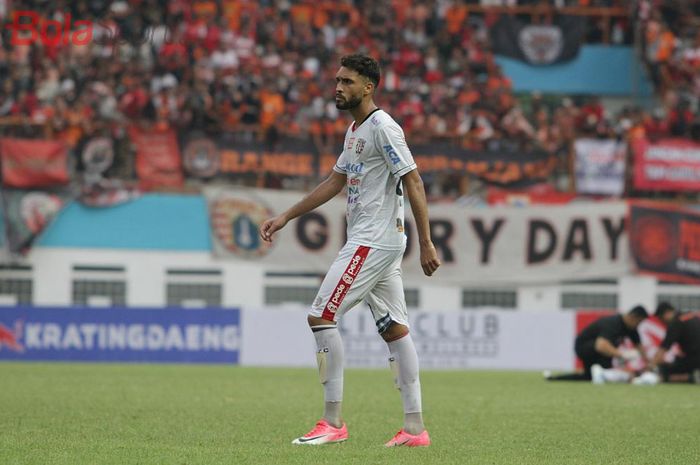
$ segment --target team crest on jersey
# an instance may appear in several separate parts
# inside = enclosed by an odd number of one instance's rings
[[[258,232],[260,224],[273,215],[271,209],[260,201],[240,197],[230,193],[224,193],[211,201],[210,206],[212,229],[219,246],[226,252],[234,254],[243,258],[251,258],[262,257],[269,252],[271,244],[260,239]]]
[[[355,141],[355,137],[349,137],[346,144],[346,149],[348,150],[352,149],[353,146]]]
[[[355,146],[355,153],[357,154],[361,154],[365,146],[366,142],[366,140],[362,138],[358,138],[357,140],[357,144]]]

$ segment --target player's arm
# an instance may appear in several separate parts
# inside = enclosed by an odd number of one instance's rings
[[[655,368],[660,364],[664,363],[666,355],[674,343],[676,343],[680,334],[680,327],[678,321],[673,321],[667,329],[664,339],[659,346],[650,364],[650,368]]]
[[[647,365],[651,362],[647,356],[646,351],[642,344],[640,343],[636,343],[635,345],[636,349],[639,353],[645,365]]]
[[[649,367],[653,369],[654,368],[661,364],[665,361],[665,357],[668,351],[664,348],[663,347],[659,347],[649,364]]]
[[[410,202],[417,230],[420,249],[420,259],[423,270],[427,276],[431,276],[438,268],[441,264],[431,238],[428,215],[427,202],[425,194],[424,185],[417,169],[413,169],[401,177],[405,192]]]
[[[594,347],[597,352],[608,357],[614,357],[623,358],[622,352],[617,348],[606,338],[600,335],[595,341]]]
[[[334,171],[312,191],[297,203],[281,214],[265,221],[260,228],[260,235],[262,239],[268,242],[272,242],[272,235],[277,231],[283,228],[289,221],[310,211],[325,203],[336,195],[342,190],[346,183],[346,175]]]

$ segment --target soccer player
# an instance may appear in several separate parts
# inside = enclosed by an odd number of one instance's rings
[[[662,301],[657,307],[655,315],[667,328],[666,335],[651,362],[651,368],[657,367],[663,381],[693,382],[700,383],[700,315],[689,313],[683,314],[678,311],[670,304]],[[678,343],[684,355],[677,356],[672,363],[664,363],[664,359],[668,351],[674,343]]]
[[[595,321],[581,331],[575,341],[575,353],[584,363],[584,372],[563,374],[554,376],[546,376],[547,381],[564,381],[627,382],[631,377],[629,373],[624,374],[619,370],[611,370],[613,358],[619,358],[625,360],[630,360],[640,356],[646,360],[646,356],[636,327],[649,316],[646,310],[643,306],[636,306],[624,315],[614,315],[601,318]],[[625,337],[629,338],[636,346],[636,350],[630,351],[623,350],[618,347]],[[595,380],[592,371],[596,374]]]
[[[368,304],[375,320],[378,332],[388,345],[391,356],[390,361],[402,398],[404,413],[404,426],[385,446],[429,446],[430,439],[423,423],[418,358],[409,330],[401,273],[401,262],[406,246],[404,227],[404,190],[409,199],[417,227],[421,265],[425,275],[431,276],[441,264],[431,239],[424,186],[401,128],[388,114],[377,107],[372,98],[380,81],[380,70],[376,60],[362,55],[343,56],[336,77],[335,103],[338,109],[348,110],[355,120],[346,132],[342,151],[330,175],[303,199],[283,213],[264,222],[259,229],[262,239],[268,241],[291,220],[327,202],[347,186],[347,241],[340,251],[325,277],[310,310],[308,321],[317,343],[317,357],[320,379],[324,388],[325,406],[323,417],[309,433],[294,440],[294,444],[323,444],[345,441],[348,437],[347,427],[340,417],[343,394],[343,344],[336,323],[341,316],[363,300]]]

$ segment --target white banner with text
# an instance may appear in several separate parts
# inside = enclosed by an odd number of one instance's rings
[[[616,278],[631,270],[626,221],[627,207],[624,201],[576,203],[552,206],[504,207],[479,208],[440,203],[429,205],[432,238],[443,265],[431,279],[436,284],[476,285],[557,282],[563,280]],[[219,258],[242,259],[256,261],[276,269],[325,273],[345,241],[345,198],[341,195],[315,210],[292,221],[283,229],[275,234],[272,245],[262,241],[257,230],[266,218],[281,213],[304,196],[298,192],[251,189],[210,189],[206,191],[211,222],[213,254]],[[424,279],[420,265],[418,243],[410,207],[406,205],[406,219],[408,244],[403,264],[404,280],[410,283]]]
[[[428,369],[449,369],[570,370],[575,366],[573,349],[576,327],[575,312],[558,312],[544,313],[470,310],[445,312],[414,312],[409,315],[412,336],[419,354],[421,367]],[[314,338],[306,323],[307,311],[301,310],[252,309],[245,308],[242,317],[242,334],[240,364],[251,366],[316,366]],[[369,309],[363,305],[359,305],[346,314],[339,323],[345,349],[346,366],[359,368],[388,367],[388,347],[378,333]]]

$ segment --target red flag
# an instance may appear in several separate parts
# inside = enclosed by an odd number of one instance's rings
[[[175,133],[173,129],[161,130],[153,129],[146,131],[132,125],[129,129],[130,136],[136,148],[136,170],[143,190],[151,190],[156,188],[171,187],[179,188],[183,186],[183,173],[179,149]]]
[[[645,139],[636,140],[632,146],[634,153],[634,173],[633,182],[635,188],[643,190],[684,192],[700,192],[700,144],[690,140],[675,138],[670,138],[652,142]]]
[[[68,149],[61,141],[19,139],[13,138],[0,138],[0,152],[2,159],[2,177],[3,185],[18,188],[32,188],[65,185],[69,183],[68,160]]]

